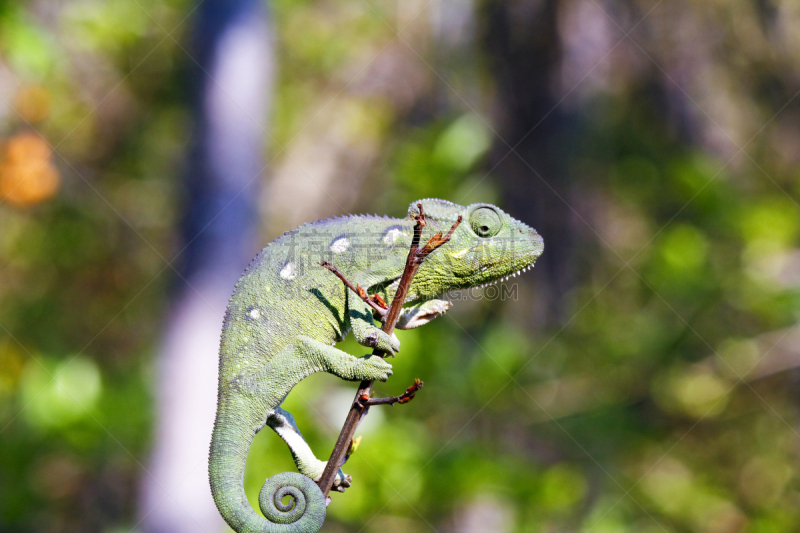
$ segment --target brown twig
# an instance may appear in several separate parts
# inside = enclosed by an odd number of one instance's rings
[[[422,204],[417,204],[420,213],[415,218],[414,234],[404,270],[388,311],[381,310],[377,312],[384,318],[381,330],[388,334],[392,333],[400,315],[412,281],[419,267],[429,254],[449,241],[453,233],[462,220],[460,216],[444,237],[440,232],[435,235],[421,249],[419,245],[423,227],[427,225]],[[370,398],[373,381],[361,381],[355,398],[324,471],[318,483],[326,499],[331,489],[335,476],[345,460],[356,430],[360,422],[367,413],[370,405],[368,399],[365,403],[361,397]],[[368,297],[363,289],[348,281],[342,273],[329,264],[322,264],[339,277],[345,284],[374,309],[379,305]],[[376,349],[372,355],[384,356],[385,354]],[[416,390],[411,393],[412,398]]]
[[[319,264],[329,270],[342,280],[345,285],[353,291],[366,303],[384,319],[385,319],[387,313],[386,308],[386,303],[376,293],[373,297],[369,297],[364,289],[357,284],[353,284],[333,265],[329,261],[324,261]]]
[[[391,406],[396,403],[404,404],[410,402],[414,397],[417,391],[423,387],[424,383],[418,378],[416,378],[414,384],[408,387],[406,391],[402,394],[403,395],[383,398],[360,398],[361,402],[368,406],[379,405],[389,405]]]

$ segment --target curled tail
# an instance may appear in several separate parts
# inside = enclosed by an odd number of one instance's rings
[[[326,516],[325,499],[320,489],[311,479],[296,472],[285,472],[267,479],[260,492],[259,505],[265,518],[257,514],[246,498],[243,481],[245,462],[250,445],[261,424],[251,420],[244,414],[251,410],[243,406],[239,410],[220,403],[212,437],[209,460],[209,479],[214,500],[225,521],[238,533],[317,533],[321,528]],[[282,503],[284,496],[290,496],[291,500],[286,504]]]

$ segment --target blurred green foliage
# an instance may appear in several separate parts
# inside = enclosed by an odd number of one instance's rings
[[[378,386],[380,394],[396,394],[419,376],[427,383],[411,405],[372,411],[363,428],[364,441],[344,469],[356,480],[344,495],[334,494],[325,531],[427,531],[736,532],[771,533],[796,531],[800,521],[796,347],[790,344],[800,313],[800,220],[796,105],[787,107],[800,54],[798,12],[789,1],[775,1],[780,32],[761,27],[755,4],[706,2],[654,6],[649,35],[634,35],[661,65],[675,61],[676,44],[666,37],[684,27],[683,41],[704,59],[690,68],[694,137],[682,139],[647,88],[660,74],[634,46],[610,58],[617,80],[564,103],[580,110],[584,129],[566,159],[580,221],[574,255],[575,282],[563,295],[567,316],[547,320],[548,274],[540,268],[520,279],[517,300],[469,299],[424,329],[399,333],[403,345],[391,382]],[[0,531],[127,531],[136,527],[136,493],[153,434],[154,357],[170,286],[168,263],[180,249],[176,229],[181,191],[178,182],[189,129],[184,77],[191,2],[81,1],[0,3],[0,126],[5,141],[34,130],[48,141],[59,176],[58,191],[0,203]],[[496,85],[481,47],[482,4],[463,3],[474,22],[465,45],[451,44],[433,7],[386,2],[320,2],[280,0],[273,3],[278,69],[269,152],[278,182],[289,152],[309,136],[321,155],[335,149],[328,187],[354,197],[355,209],[402,215],[410,200],[441,196],[457,202],[502,202],[507,177],[493,168],[492,153],[509,151],[493,114]],[[354,389],[320,374],[301,383],[286,402],[319,456],[328,453]],[[287,448],[274,434],[259,433],[248,462],[245,484],[254,502],[264,476],[293,468]],[[26,107],[18,97],[29,87],[43,87],[47,96]],[[569,21],[581,2],[556,2]],[[530,195],[551,194],[533,175]],[[339,207],[323,197],[319,217]],[[355,355],[365,351],[349,339],[341,347]],[[721,128],[742,142],[715,141]],[[265,239],[289,228],[266,226]],[[545,234],[545,257],[557,237]]]

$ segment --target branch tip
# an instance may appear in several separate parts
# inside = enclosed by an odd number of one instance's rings
[[[367,397],[366,399],[362,396],[362,400],[366,406],[379,405],[388,405],[392,406],[396,403],[403,404],[409,403],[415,396],[416,392],[422,388],[424,384],[419,378],[415,378],[414,383],[410,386],[407,389],[402,395],[398,396],[382,398],[371,398]]]

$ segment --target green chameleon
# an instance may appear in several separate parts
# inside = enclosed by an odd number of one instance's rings
[[[358,343],[394,355],[401,345],[394,335],[388,335],[375,326],[372,310],[319,263],[330,260],[349,280],[390,302],[403,271],[412,237],[417,203],[422,203],[428,225],[424,228],[422,243],[436,231],[446,232],[460,214],[464,218],[449,242],[422,263],[410,288],[406,306],[396,327],[402,329],[416,328],[443,314],[452,304],[437,298],[448,291],[485,285],[530,268],[543,250],[543,241],[536,231],[488,203],[465,207],[434,198],[412,203],[406,220],[374,216],[344,216],[311,223],[284,234],[262,250],[238,281],[226,313],[221,339],[218,405],[209,456],[210,485],[217,507],[228,524],[238,533],[319,532],[326,515],[326,500],[314,481],[320,478],[327,463],[317,459],[299,431],[292,415],[280,406],[293,387],[310,374],[325,371],[346,380],[388,380],[393,367],[379,356],[355,357],[332,346],[351,329]],[[288,472],[269,477],[261,489],[258,502],[266,519],[258,515],[246,499],[243,482],[246,457],[254,437],[266,424],[287,443],[300,473]],[[333,489],[342,492],[350,486],[351,478],[339,469]]]

